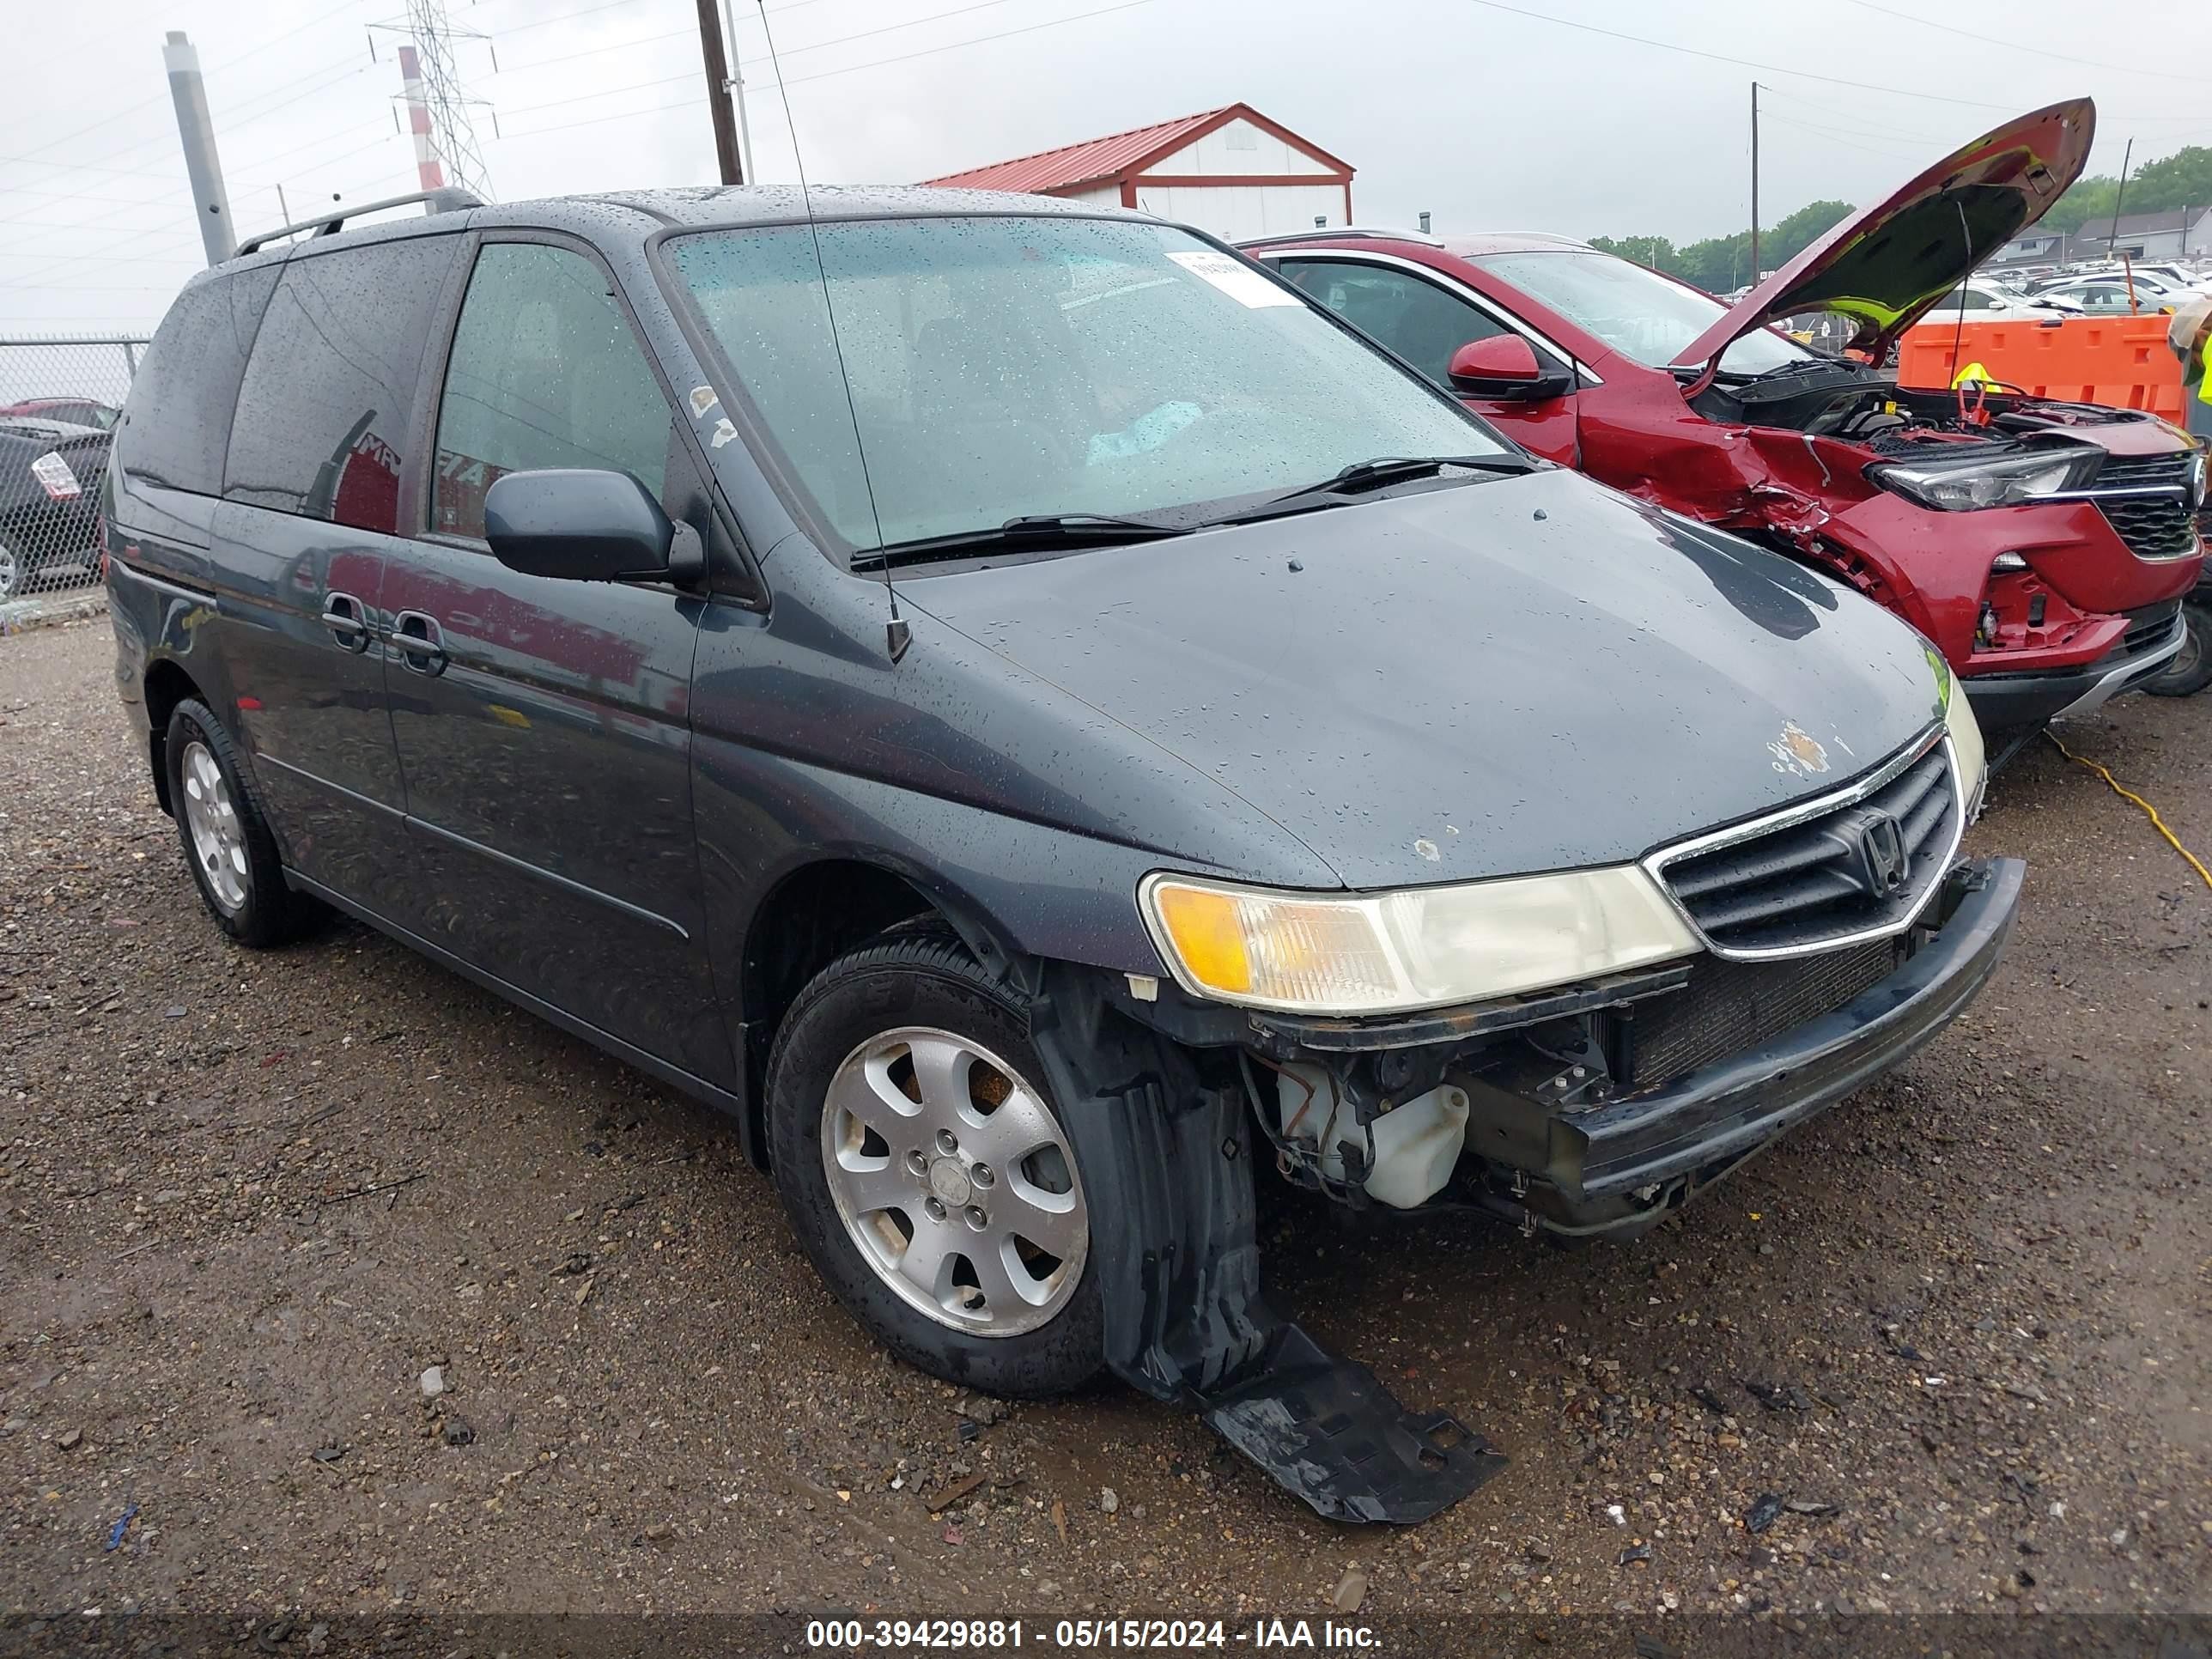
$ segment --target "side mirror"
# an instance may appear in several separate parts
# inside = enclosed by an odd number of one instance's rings
[[[1563,397],[1572,388],[1571,376],[1563,371],[1545,374],[1528,341],[1510,332],[1471,341],[1457,349],[1449,362],[1447,374],[1452,387],[1461,397],[1508,401],[1540,401]]]
[[[490,484],[484,499],[486,537],[501,564],[525,574],[562,580],[605,581],[667,579],[676,528],[651,494],[629,474],[601,470],[550,469],[507,473]]]

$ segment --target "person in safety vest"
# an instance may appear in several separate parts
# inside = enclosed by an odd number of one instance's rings
[[[2169,344],[2181,361],[2185,417],[2185,428],[2193,435],[2212,440],[2212,296],[2181,306],[2172,317],[2168,333]]]

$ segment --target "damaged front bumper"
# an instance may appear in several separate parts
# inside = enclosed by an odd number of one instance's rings
[[[1489,1155],[1510,1171],[1505,1183],[1489,1182],[1485,1206],[1534,1230],[1577,1236],[1640,1232],[1788,1131],[1895,1066],[1930,1041],[1974,996],[1995,970],[2014,920],[2027,866],[2017,860],[1963,862],[1951,875],[1913,954],[1899,968],[1844,1004],[1745,1051],[1711,1063],[1656,1088],[1576,1109],[1544,1112],[1540,1158],[1528,1155],[1537,1141],[1524,1129]]]
[[[1358,1208],[1399,1202],[1367,1179],[1376,1170],[1374,1123],[1423,1097],[1457,1094],[1467,1139],[1437,1204],[1498,1212],[1534,1231],[1630,1234],[1645,1229],[1789,1129],[1913,1053],[1961,1009],[1993,972],[2013,923],[2026,866],[2003,860],[1959,864],[1907,938],[1880,941],[1878,962],[1846,951],[1795,982],[1790,963],[1673,963],[1500,1002],[1378,1020],[1291,1018],[1211,1005],[1160,991],[1141,999],[1098,974],[1052,966],[1031,998],[1031,1034],[1087,1173],[1109,1364],[1121,1379],[1157,1399],[1182,1402],[1323,1516],[1407,1525],[1438,1513],[1498,1473],[1504,1461],[1481,1437],[1447,1413],[1407,1410],[1366,1366],[1329,1350],[1261,1295],[1252,1166],[1272,1157],[1277,1171]],[[1255,1079],[1254,1061],[1295,1096],[1317,1079],[1326,1102],[1304,1132]],[[1756,1041],[1712,1018],[1789,981]],[[1358,1125],[1350,1143],[1326,1152],[1339,1122]],[[1861,973],[1838,996],[1838,967]]]
[[[1962,674],[1959,680],[1982,728],[1990,734],[2037,731],[2054,719],[2089,713],[2124,692],[2136,690],[2162,672],[2186,641],[2186,628],[2177,601],[2154,608],[2163,625],[2138,624],[2101,660],[2081,667],[2025,673]]]

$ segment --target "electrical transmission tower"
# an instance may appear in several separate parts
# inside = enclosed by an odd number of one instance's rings
[[[489,40],[480,32],[453,27],[447,17],[444,0],[407,0],[405,23],[372,24],[371,29],[400,34],[405,41],[399,52],[404,97],[416,146],[421,179],[425,189],[444,185],[466,189],[487,199],[494,198],[488,167],[473,129],[471,110],[484,101],[470,96],[460,77],[455,49],[457,40]]]

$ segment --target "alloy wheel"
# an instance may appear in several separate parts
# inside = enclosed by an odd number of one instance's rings
[[[1009,1337],[1041,1328],[1061,1311],[1080,1282],[1088,1246],[1087,1210],[1067,1137],[1042,1095],[1004,1060],[966,1038],[932,1027],[886,1030],[854,1048],[832,1076],[822,1118],[822,1156],[830,1193],[848,1233],[879,1279],[910,1305],[941,1324],[975,1336]]]
[[[232,800],[225,778],[210,749],[197,739],[187,744],[180,759],[179,772],[186,825],[196,859],[215,901],[226,915],[234,915],[244,908],[249,896],[251,878],[244,826]]]

